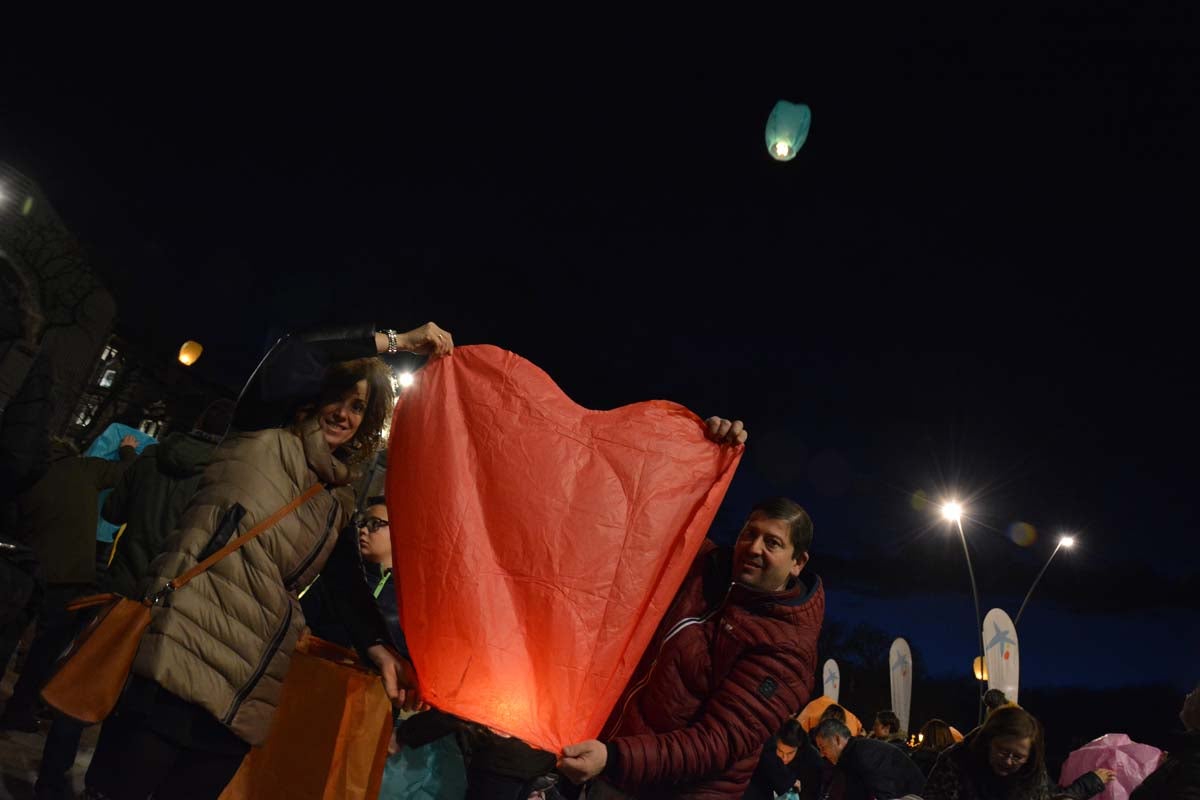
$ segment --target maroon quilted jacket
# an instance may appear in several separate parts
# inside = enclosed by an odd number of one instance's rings
[[[706,542],[633,676],[601,738],[608,742],[609,762],[602,779],[640,798],[677,798],[681,800],[741,799],[764,746],[786,718],[807,704],[815,682],[817,640],[824,613],[824,594],[819,577],[803,573],[782,592],[764,593],[732,583],[730,553]]]

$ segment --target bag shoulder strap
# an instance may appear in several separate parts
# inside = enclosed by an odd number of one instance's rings
[[[167,591],[173,591],[180,589],[192,579],[206,571],[223,558],[263,533],[323,490],[323,486],[319,481],[269,517],[255,525],[251,530],[231,541],[219,550],[167,584]]]

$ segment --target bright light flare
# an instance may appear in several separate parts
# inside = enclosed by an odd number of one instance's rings
[[[412,386],[414,382],[414,375],[410,372],[401,372],[398,378],[398,381],[401,388],[407,388]]]
[[[788,157],[790,150],[789,144],[785,141],[779,141],[775,143],[773,150],[776,157],[780,159],[785,159]]]
[[[1068,549],[1072,548],[1075,544],[1075,540],[1073,536],[1063,536],[1060,540],[1060,546]]]
[[[943,505],[941,511],[944,518],[949,521],[957,522],[961,519],[963,511],[962,506],[956,502],[950,502]]]

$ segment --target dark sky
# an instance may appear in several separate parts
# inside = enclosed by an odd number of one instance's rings
[[[118,299],[122,329],[173,350],[188,337],[207,346],[197,371],[233,385],[251,369],[271,331],[357,318],[403,329],[433,318],[463,343],[495,343],[537,362],[581,405],[603,409],[658,396],[748,422],[752,442],[717,527],[728,537],[753,499],[784,492],[810,508],[818,530],[812,567],[826,578],[832,617],[869,621],[910,640],[937,673],[964,673],[973,653],[972,613],[960,543],[913,495],[969,497],[968,533],[986,609],[998,605],[1012,613],[1062,530],[1077,534],[1081,547],[1058,555],[1022,624],[1024,684],[1195,683],[1200,595],[1195,539],[1195,223],[1200,61],[1183,7],[1158,13],[1038,11],[1038,18],[879,18],[866,34],[844,19],[836,32],[798,21],[736,44],[679,31],[668,39],[540,46],[497,35],[484,43],[425,41],[421,31],[308,37],[147,41],[46,59],[7,52],[0,154],[34,176],[90,251]],[[813,132],[794,162],[773,163],[763,147],[763,123],[780,97],[812,106]],[[1008,534],[1015,521],[1035,526],[1038,540],[1022,548]]]

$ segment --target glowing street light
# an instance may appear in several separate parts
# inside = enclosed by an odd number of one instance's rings
[[[1059,550],[1063,548],[1070,549],[1074,547],[1075,543],[1075,538],[1069,535],[1065,535],[1060,538],[1058,543],[1038,574],[1027,593],[1014,620],[1014,627],[1018,624],[1034,590],[1047,570],[1051,562]]]
[[[978,659],[981,664],[986,661],[983,637],[982,621],[977,586],[961,520],[965,510],[960,503],[952,500],[943,504],[941,510],[943,518],[953,523],[957,528],[963,548],[970,580],[976,616],[976,623],[975,628],[979,644]],[[981,692],[979,710],[979,721],[982,722],[982,683],[980,686]]]

